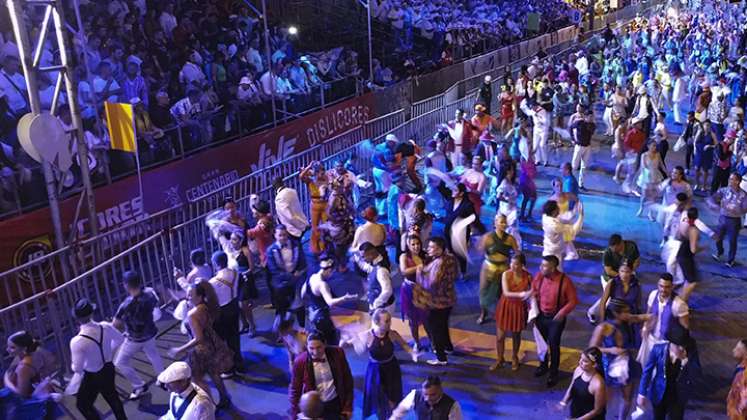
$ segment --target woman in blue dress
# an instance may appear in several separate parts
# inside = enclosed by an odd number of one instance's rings
[[[363,338],[369,354],[369,362],[366,370],[363,409],[363,419],[367,418],[375,414],[378,419],[388,419],[391,415],[393,410],[402,399],[402,376],[399,362],[394,353],[394,346],[395,342],[412,356],[413,361],[417,362],[417,354],[413,350],[396,331],[391,330],[391,314],[384,309],[377,309],[372,316],[373,327],[363,334]]]
[[[41,348],[39,343],[27,331],[20,331],[11,335],[7,341],[7,352],[14,358],[4,375],[4,387],[0,391],[0,418],[7,419],[23,420],[54,419],[63,415],[53,398],[50,382],[51,376],[59,367],[56,359],[53,354],[46,350]]]

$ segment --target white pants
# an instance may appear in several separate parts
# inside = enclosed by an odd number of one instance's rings
[[[548,132],[547,130],[543,130],[533,129],[533,149],[535,153],[535,162],[539,164],[540,163],[547,163],[548,161],[547,146]]]
[[[607,127],[606,131],[606,135],[611,136],[614,134],[614,128],[612,118],[612,107],[605,107],[605,110],[603,116],[603,120],[604,122]]]
[[[683,102],[674,102],[673,105],[673,117],[675,122],[680,124],[684,124],[685,120],[683,117],[682,106]]]
[[[145,385],[145,381],[137,374],[131,363],[134,355],[142,350],[143,351],[153,367],[156,375],[164,370],[163,363],[156,346],[155,337],[145,342],[136,342],[126,339],[122,343],[113,362],[115,366],[131,383],[134,389]]]
[[[463,166],[464,164],[463,159],[464,161],[463,149],[461,144],[459,145],[455,145],[454,147],[454,151],[449,153],[449,158],[454,167]]]
[[[584,174],[586,169],[589,165],[591,161],[592,151],[590,146],[585,146],[575,145],[572,160],[572,166],[574,170],[579,170],[579,176],[578,178],[579,186],[583,187],[584,183]]]

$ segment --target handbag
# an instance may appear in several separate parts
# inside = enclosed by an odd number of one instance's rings
[[[682,136],[680,136],[673,147],[674,152],[678,152],[686,147],[687,147],[687,143]]]

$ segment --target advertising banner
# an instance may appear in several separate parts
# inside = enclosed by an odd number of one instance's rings
[[[269,166],[363,124],[377,115],[373,94],[367,94],[343,102],[273,129],[243,138],[143,173],[143,197],[140,197],[137,179],[134,175],[95,190],[98,225],[101,232],[138,221],[150,214],[178,205],[218,189],[250,173]],[[50,211],[48,207],[0,222],[0,270],[5,270],[26,262],[30,258],[50,251],[53,242]],[[85,212],[72,227],[78,197],[72,197],[59,202],[64,230],[77,229],[79,239],[89,234],[89,221]],[[33,253],[27,252],[25,248],[34,249]]]

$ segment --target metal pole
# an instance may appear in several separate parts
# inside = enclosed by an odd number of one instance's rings
[[[31,47],[22,8],[23,0],[7,0],[7,6],[18,46],[20,60],[23,70],[26,82],[30,109],[33,115],[37,115],[41,114],[41,109],[36,72],[32,65]],[[64,247],[64,240],[61,217],[58,198],[56,188],[56,181],[51,163],[43,160],[42,165],[48,197],[51,216],[53,226],[55,246],[59,249]]]
[[[276,111],[276,103],[275,99],[276,89],[276,82],[273,73],[273,67],[271,59],[270,45],[269,40],[269,32],[267,20],[267,15],[266,0],[262,0],[262,16],[264,28],[265,52],[270,79],[272,92],[271,93],[272,116],[273,120],[273,127],[277,126]]]
[[[98,222],[93,189],[90,177],[88,153],[88,147],[85,139],[82,121],[77,97],[78,87],[77,81],[73,74],[73,70],[69,53],[71,51],[68,39],[65,35],[65,22],[64,8],[59,0],[57,0],[57,6],[53,10],[53,16],[58,44],[61,63],[65,68],[62,73],[64,77],[66,89],[68,106],[70,110],[72,122],[76,132],[77,151],[80,165],[81,176],[86,198],[87,209],[89,217],[89,224],[92,236],[98,235]],[[78,4],[74,2],[76,9]]]
[[[374,0],[368,0],[366,5],[367,13],[368,46],[369,66],[369,81],[372,85],[374,78],[373,71],[373,64],[372,41],[372,36],[371,13],[371,2]]]

